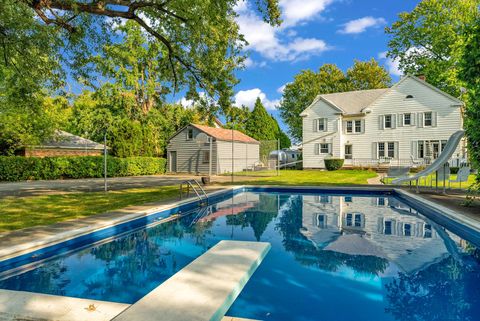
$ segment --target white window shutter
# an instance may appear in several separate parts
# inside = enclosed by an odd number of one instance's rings
[[[328,146],[328,153],[331,154],[332,152],[332,143],[329,143]]]
[[[418,142],[416,141],[412,141],[411,144],[411,154],[415,160],[416,159],[418,158]]]
[[[395,159],[399,159],[399,142],[397,141],[395,142],[394,143],[394,157]]]
[[[321,119],[323,120],[324,126],[324,131],[327,132],[328,130],[328,119],[326,118]]]
[[[379,129],[382,130],[384,129],[384,115],[380,115],[379,118]]]
[[[362,119],[361,122],[361,133],[365,133],[365,119]]]
[[[313,122],[313,132],[317,132],[318,130],[318,119],[314,119]]]
[[[398,126],[396,126],[397,122],[396,120],[398,115],[397,114],[393,114],[391,115],[392,121],[391,120],[392,124],[392,129],[394,129]]]
[[[320,145],[319,143],[315,143],[314,146],[314,153],[315,155],[319,155],[319,151]]]
[[[337,119],[333,121],[333,132],[338,132],[338,128],[339,120]]]
[[[436,112],[432,112],[432,127],[436,127],[437,125],[437,117],[438,113]]]
[[[378,144],[377,142],[373,142],[372,145],[372,159],[378,159],[378,153],[377,148],[378,150]]]
[[[411,113],[411,125],[415,125],[416,124],[416,120],[417,114],[415,113]]]
[[[343,124],[342,129],[343,133],[346,133],[347,121],[343,121],[342,124]]]
[[[404,123],[404,114],[399,114],[398,117],[398,127],[403,127]]]
[[[418,127],[424,127],[424,114],[422,113],[418,113]]]

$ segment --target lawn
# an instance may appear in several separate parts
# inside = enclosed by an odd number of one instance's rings
[[[149,188],[129,189],[118,191],[111,191],[107,193],[101,192],[92,192],[48,195],[21,197],[5,197],[0,200],[0,232],[15,230],[34,226],[45,225],[72,219],[77,219],[134,205],[140,205],[145,203],[176,199],[179,193],[178,186],[161,186],[163,187]]]
[[[240,175],[235,175],[234,180],[234,184],[257,185],[301,185],[305,186],[326,185],[342,185],[367,184],[367,179],[377,177],[376,173],[372,171],[362,170],[344,170],[332,171],[310,170],[280,170],[278,177],[276,171],[251,172]],[[224,184],[231,184],[230,181]]]
[[[447,181],[446,183],[447,188],[453,188],[457,189],[460,188],[465,189],[467,188],[475,182],[476,177],[477,176],[472,174],[471,176],[470,174],[467,182],[462,182],[460,187],[460,183],[450,183],[450,185]],[[426,178],[427,179],[421,178],[419,181],[419,186],[425,186],[429,187],[431,186],[435,187],[435,174],[431,174],[431,175]],[[439,180],[438,185],[439,188],[443,188],[443,182]],[[451,175],[449,180],[453,180],[456,179],[456,175]],[[385,183],[389,183],[394,179],[387,179],[386,178]],[[412,181],[412,185],[416,187],[416,181]],[[406,186],[410,183],[405,183]],[[409,175],[414,175],[413,173]]]

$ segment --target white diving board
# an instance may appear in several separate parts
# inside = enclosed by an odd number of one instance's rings
[[[111,321],[130,321],[134,320],[149,321],[220,321],[224,316],[243,288],[270,249],[270,244],[261,242],[227,241],[220,242],[145,296]]]

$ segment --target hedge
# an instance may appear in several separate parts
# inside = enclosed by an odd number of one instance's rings
[[[345,160],[341,159],[329,158],[331,159],[324,159],[325,166],[328,171],[338,170],[339,169],[343,166]]]
[[[103,156],[60,157],[47,157],[43,158],[14,156],[0,156],[0,181],[48,180],[67,178],[98,178],[103,177],[103,167],[104,161]],[[131,157],[125,158],[107,157],[107,176],[112,177],[161,174],[165,173],[166,161],[164,158],[149,157]]]

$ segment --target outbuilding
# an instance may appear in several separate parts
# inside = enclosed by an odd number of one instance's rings
[[[260,142],[236,130],[217,128],[195,124],[190,124],[177,131],[169,140],[167,146],[167,172],[174,173],[208,174],[216,175],[226,173],[237,172],[252,169],[259,165],[259,157]]]

